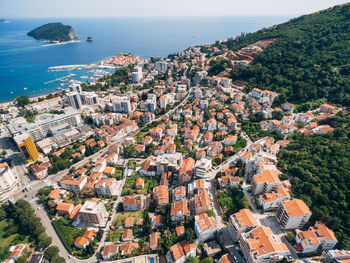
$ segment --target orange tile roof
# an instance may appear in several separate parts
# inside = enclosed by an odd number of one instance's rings
[[[185,234],[185,227],[183,226],[177,226],[176,229],[176,233],[178,237]]]
[[[220,263],[235,263],[235,261],[233,259],[229,254],[226,254],[222,256],[219,260]]]
[[[128,217],[126,218],[125,218],[124,222],[124,226],[126,227],[130,227],[134,226],[135,218],[136,217]]]
[[[74,206],[74,205],[70,203],[66,203],[62,202],[63,203],[59,203],[56,208],[57,211],[60,211],[69,213],[69,212]]]
[[[74,244],[77,244],[83,246],[87,245],[89,241],[86,237],[79,237],[75,240]]]
[[[176,260],[174,261],[181,259],[179,258],[185,257],[185,253],[184,255],[183,249],[179,243],[176,243],[176,244],[170,247],[170,250],[174,259]]]
[[[183,199],[180,201],[176,202],[172,204],[171,211],[170,215],[173,216],[177,216],[184,215],[189,216],[190,214],[190,212],[188,208],[188,203],[187,199]]]
[[[63,190],[60,189],[55,189],[51,191],[51,192],[48,196],[49,198],[56,199],[60,196],[60,192]]]
[[[262,173],[258,174],[257,173],[254,177],[254,180],[258,183],[263,183],[265,182],[270,184],[273,183],[281,183],[280,178],[279,180],[278,174],[280,174],[280,171],[276,170],[263,170]]]
[[[151,241],[149,241],[150,247],[158,246],[159,241],[161,237],[161,234],[158,232],[152,234],[149,236],[149,240]]]
[[[235,218],[238,221],[240,228],[247,227],[257,226],[258,224],[253,215],[249,209],[241,209],[240,211],[232,215],[231,216],[231,221],[236,222]]]
[[[70,219],[74,219],[75,220],[79,214],[80,210],[82,206],[81,204],[77,204],[79,205],[75,206],[72,212],[69,217]]]
[[[290,217],[295,217],[305,215],[307,214],[310,215],[312,214],[305,202],[300,199],[292,199],[294,200],[284,201],[283,204]]]

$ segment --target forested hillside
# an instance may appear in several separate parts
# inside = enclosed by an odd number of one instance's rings
[[[311,136],[301,135],[295,135],[292,139],[290,145],[285,149],[281,150],[278,156],[278,164],[280,169],[288,173],[294,177],[292,181],[292,192],[294,196],[303,199],[310,207],[313,214],[311,220],[322,220],[335,232],[339,242],[339,247],[350,249],[350,143],[350,114],[344,115],[339,114],[322,122],[335,127],[335,131],[326,135],[315,135]]]
[[[232,51],[262,39],[277,37],[277,41],[269,46],[257,57],[252,65],[247,67],[235,68],[232,74],[234,80],[239,79],[248,81],[250,88],[254,87],[276,91],[282,94],[277,101],[279,104],[286,101],[300,105],[299,109],[306,110],[311,107],[311,103],[321,99],[329,102],[349,106],[350,104],[350,4],[340,5],[317,13],[300,17],[279,25],[250,34],[238,41],[229,40],[227,44]]]

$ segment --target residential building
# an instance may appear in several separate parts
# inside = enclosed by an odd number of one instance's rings
[[[157,251],[158,249],[159,240],[161,239],[161,234],[158,232],[156,232],[152,234],[149,237],[149,241],[150,249],[154,251]]]
[[[223,255],[219,260],[219,263],[236,263],[235,259],[234,261],[233,258],[228,254]]]
[[[275,238],[270,228],[264,226],[260,226],[246,233],[242,233],[239,242],[242,249],[244,256],[248,263],[262,263],[269,262],[273,263],[275,262],[279,262],[285,257],[291,253],[285,244]]]
[[[142,79],[143,78],[142,67],[138,66],[134,67],[132,74],[132,82],[135,83],[139,83]]]
[[[265,211],[267,211],[276,210],[282,202],[290,199],[290,195],[288,191],[285,187],[281,186],[277,188],[277,191],[273,191],[270,193],[266,193],[259,195],[259,200],[258,198],[257,204]]]
[[[220,246],[218,242],[214,240],[215,241],[212,241],[208,242],[203,245],[203,248],[205,252],[208,257],[212,257],[221,252],[222,251]]]
[[[172,221],[179,221],[185,219],[185,217],[189,217],[190,216],[190,212],[188,207],[188,203],[187,199],[183,199],[180,201],[172,203],[171,208],[170,216]]]
[[[241,209],[240,211],[230,216],[230,218],[227,226],[228,232],[230,236],[234,241],[238,241],[240,237],[241,234],[249,231],[257,227],[259,225],[253,216],[253,215],[249,209]]]
[[[44,178],[48,175],[48,168],[52,166],[51,165],[50,163],[35,163],[31,168],[32,173],[33,173],[37,180],[40,180]]]
[[[58,214],[58,215],[62,216],[66,215],[70,215],[72,212],[74,208],[74,205],[71,203],[66,203],[62,202],[57,205],[56,210]]]
[[[107,260],[111,258],[112,257],[116,256],[118,254],[119,246],[115,244],[110,244],[105,246],[103,251],[102,254],[102,258],[105,260]]]
[[[168,187],[164,185],[160,185],[153,188],[153,198],[154,198],[156,203],[157,209],[161,209],[166,207],[168,205],[169,201],[169,196]]]
[[[87,177],[85,176],[81,176],[77,179],[64,179],[60,181],[60,184],[62,188],[72,192],[76,192],[77,190],[81,190],[87,182]]]
[[[186,187],[182,186],[178,186],[180,187],[176,187],[173,192],[173,200],[175,201],[179,201],[185,198],[186,196]]]
[[[108,212],[107,212],[104,204],[97,198],[93,198],[90,200],[86,201],[82,207],[81,208],[79,214],[81,217],[83,222],[89,225],[104,227],[106,225],[108,217]]]
[[[333,249],[336,245],[338,241],[334,234],[335,233],[324,224],[318,220],[314,227],[310,227],[307,231],[296,230],[296,235],[295,240],[296,242],[295,246],[298,251],[302,253],[313,253],[319,250],[329,250]]]
[[[67,93],[67,95],[68,101],[70,106],[74,108],[79,110],[80,109],[82,108],[83,102],[82,104],[80,93],[76,92],[71,92]]]
[[[321,262],[328,263],[348,263],[350,260],[350,250],[330,250],[326,252],[322,255]]]
[[[58,204],[63,201],[63,200],[67,195],[67,191],[62,189],[54,189],[54,191],[53,189],[49,195],[48,195],[47,199],[52,200],[53,200],[55,204]]]
[[[37,149],[31,136],[26,133],[14,137],[14,139],[17,145],[20,150],[24,155],[27,161],[27,163],[32,163],[36,162],[39,158],[39,154]]]
[[[102,178],[104,179],[100,179],[95,185],[95,188],[96,192],[98,195],[107,196],[112,196],[117,195],[118,191],[118,183],[116,179],[114,178]]]
[[[167,262],[168,263],[185,263],[186,259],[185,253],[184,253],[183,249],[179,243],[174,244],[176,245],[171,246],[169,251],[168,252],[166,256]]]
[[[217,229],[217,223],[216,219],[213,219],[215,218],[207,215],[209,214],[205,213],[201,213],[203,214],[197,215],[195,217],[195,232],[197,236],[197,240],[201,242],[202,241],[206,241],[215,237]]]
[[[308,221],[310,218],[312,213],[311,212],[305,202],[300,199],[292,199],[294,200],[286,201],[282,202],[279,207],[277,211],[276,216],[277,219],[281,225],[282,228],[287,229],[294,229],[303,227]]]
[[[130,98],[126,97],[117,97],[119,98],[115,101],[113,101],[112,106],[113,112],[115,112],[129,114],[132,112],[131,101],[130,103]]]
[[[148,208],[150,200],[148,195],[141,195],[133,194],[129,196],[125,196],[123,199],[123,205],[124,211],[128,212],[137,211],[142,211]]]
[[[186,159],[185,159],[181,165],[181,167],[179,175],[179,182],[182,184],[191,181],[192,177],[192,170],[194,166],[195,162],[191,157]]]
[[[0,195],[1,195],[11,190],[16,185],[17,181],[9,166],[5,161],[4,163],[0,163]]]
[[[264,193],[268,193],[273,191],[277,191],[278,187],[279,187],[281,186],[281,182],[279,178],[280,171],[276,170],[264,170],[259,174],[257,174],[252,177],[251,188],[252,192],[254,195],[258,195]]]
[[[131,241],[127,241],[129,242],[122,242],[119,248],[119,252],[120,251],[122,256],[127,256],[132,255],[132,253],[135,249],[139,247],[139,245],[138,243],[134,243]]]
[[[205,178],[206,176],[206,174],[212,166],[212,159],[207,157],[202,157],[201,159],[196,161],[194,169],[194,173],[196,177]]]
[[[207,190],[203,189],[199,189],[198,192],[192,200],[192,209],[196,215],[198,215],[202,213],[206,213],[210,211],[211,210],[209,194],[208,194]]]
[[[159,61],[155,62],[155,70],[161,73],[165,73],[167,71],[168,63],[165,61]]]

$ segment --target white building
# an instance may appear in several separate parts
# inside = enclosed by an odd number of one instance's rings
[[[280,223],[282,228],[287,229],[295,229],[303,227],[309,220],[312,214],[305,202],[300,199],[294,199],[289,201],[285,201],[281,203],[276,214],[276,217],[279,222]]]
[[[116,179],[114,178],[109,178],[107,179],[101,179],[97,182],[95,186],[96,192],[98,195],[107,196],[112,196],[117,195],[118,191],[118,183]]]
[[[197,240],[200,241],[206,241],[215,237],[217,229],[217,221],[206,213],[201,213],[203,214],[197,215],[195,217],[195,232],[197,236]]]
[[[209,169],[212,167],[212,159],[207,157],[202,157],[201,159],[196,161],[194,168],[194,173],[196,177],[199,177],[204,178]]]
[[[138,83],[142,80],[143,76],[142,71],[142,67],[137,66],[135,67],[134,68],[132,74],[132,82],[134,83]]]
[[[125,97],[119,97],[117,101],[113,101],[112,106],[114,112],[123,113],[124,113],[128,114],[132,112],[131,104],[130,99],[131,98]]]
[[[155,70],[161,73],[165,73],[167,70],[168,66],[167,62],[163,61],[158,61],[156,62],[155,63]]]
[[[16,184],[16,179],[7,163],[5,162],[0,164],[0,194],[2,194],[12,189]]]
[[[251,230],[257,227],[259,225],[253,216],[253,215],[249,209],[241,209],[240,211],[230,216],[230,219],[227,226],[228,231],[231,238],[237,242],[240,237],[241,233],[243,233]]]
[[[69,103],[70,106],[76,109],[81,109],[82,107],[82,103],[80,95],[80,93],[76,92],[71,92],[67,93],[67,96]]]

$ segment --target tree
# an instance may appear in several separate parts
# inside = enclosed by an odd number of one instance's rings
[[[194,257],[191,256],[187,258],[186,262],[189,263],[199,263],[199,259],[198,259]]]
[[[204,258],[204,259],[199,262],[201,263],[213,263],[214,261],[212,257],[208,257]]]
[[[27,261],[26,257],[22,256],[20,257],[15,261],[18,263],[26,263]]]
[[[22,95],[16,98],[16,102],[18,106],[23,107],[31,103],[30,102],[30,101],[28,96],[26,95]]]
[[[64,263],[66,262],[64,258],[59,256],[58,254],[56,255],[51,259],[50,263]]]
[[[53,258],[57,255],[58,255],[59,251],[59,248],[56,246],[50,246],[50,247],[46,249],[44,253],[44,257],[50,261]]]
[[[43,248],[44,248],[48,247],[51,243],[52,242],[52,238],[48,236],[44,231],[43,233],[41,233],[38,237],[37,241],[39,246]]]
[[[191,228],[187,228],[185,232],[185,236],[186,240],[190,243],[194,243],[195,239],[195,233],[193,229]]]

